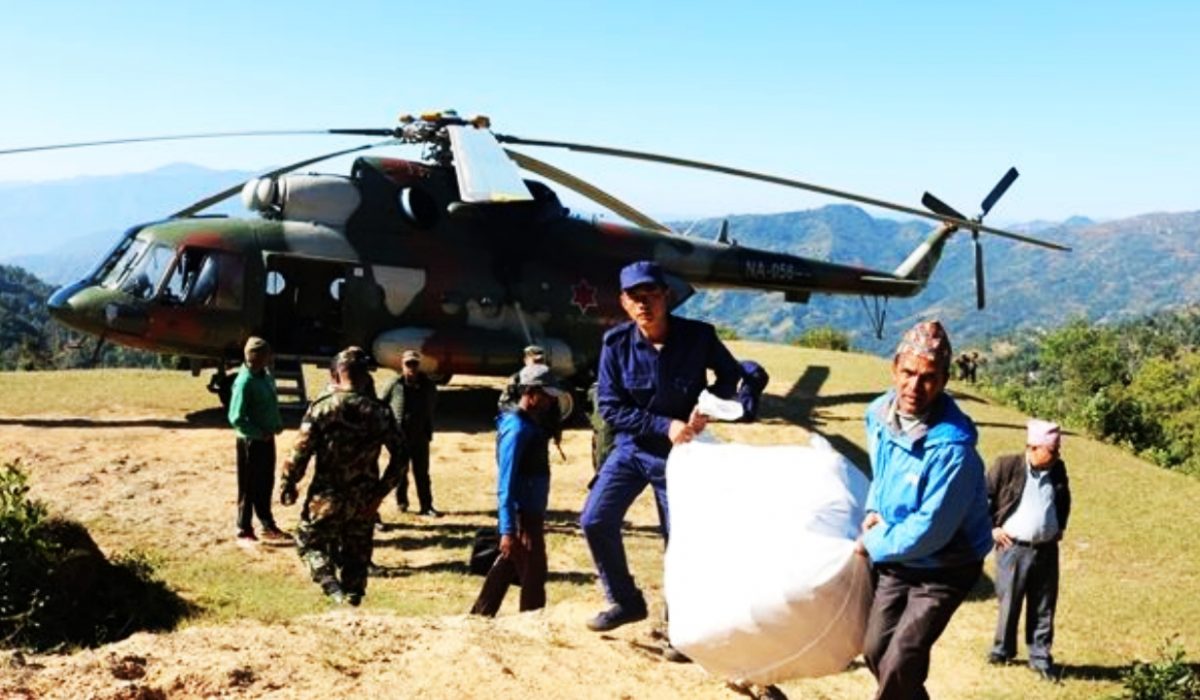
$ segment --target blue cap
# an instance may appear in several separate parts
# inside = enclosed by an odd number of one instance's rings
[[[662,269],[655,261],[641,260],[625,266],[620,273],[620,284],[623,291],[642,285],[652,284],[661,287],[667,287]]]

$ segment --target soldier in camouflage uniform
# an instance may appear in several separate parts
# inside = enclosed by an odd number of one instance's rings
[[[303,478],[310,458],[316,454],[316,467],[305,501],[297,536],[299,554],[309,567],[313,579],[332,600],[358,605],[365,592],[368,566],[372,555],[374,523],[381,499],[398,483],[398,474],[391,468],[380,478],[378,460],[381,446],[386,446],[393,457],[402,451],[402,438],[389,407],[369,394],[369,375],[366,355],[360,348],[348,348],[335,357],[335,383],[310,406],[301,424],[299,438],[289,459],[284,462],[280,501],[289,506],[297,499],[297,483]]]

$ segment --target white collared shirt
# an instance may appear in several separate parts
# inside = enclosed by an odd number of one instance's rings
[[[1038,544],[1054,540],[1059,532],[1053,486],[1051,482],[1049,469],[1036,470],[1030,467],[1027,456],[1025,461],[1026,475],[1026,482],[1018,505],[1001,527],[1012,538]]]

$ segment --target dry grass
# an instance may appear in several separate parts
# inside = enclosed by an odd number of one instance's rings
[[[391,528],[378,534],[376,559],[388,575],[372,579],[362,612],[329,611],[290,549],[262,547],[249,553],[231,544],[234,490],[231,436],[203,383],[180,372],[100,371],[0,375],[0,459],[20,459],[31,473],[36,495],[84,522],[107,552],[141,550],[155,559],[166,582],[205,610],[183,630],[145,643],[179,649],[162,662],[202,679],[177,693],[188,697],[215,683],[193,658],[222,639],[285,638],[310,665],[289,673],[327,673],[364,692],[380,691],[381,655],[400,667],[421,668],[445,684],[466,683],[483,693],[489,676],[509,668],[511,689],[528,695],[733,697],[692,667],[663,666],[635,648],[645,641],[646,625],[601,639],[581,628],[586,615],[603,605],[585,546],[574,525],[591,474],[588,432],[574,428],[565,435],[566,464],[554,459],[550,547],[550,610],[538,616],[514,616],[515,594],[494,624],[463,619],[481,580],[463,573],[473,530],[494,523],[493,411],[497,380],[459,378],[443,393],[441,428],[432,447],[435,501],[449,516],[435,521],[397,513],[389,502],[381,512]],[[1200,646],[1199,547],[1192,535],[1200,482],[1154,468],[1110,447],[1069,435],[1064,447],[1076,502],[1065,547],[1056,657],[1067,667],[1065,683],[1049,688],[1020,667],[996,670],[983,664],[996,613],[989,578],[956,617],[935,651],[930,687],[936,698],[1090,698],[1117,692],[1120,673],[1134,657],[1150,657],[1164,637],[1177,632],[1194,657]],[[864,404],[887,385],[887,364],[875,357],[738,342],[734,354],[759,360],[773,376],[761,424],[716,427],[721,438],[761,444],[803,442],[809,429],[823,433],[855,460],[862,461]],[[627,540],[633,572],[657,601],[661,583],[661,547],[652,500],[643,496],[630,512]],[[980,427],[984,459],[1022,447],[1024,417],[963,391],[959,398]],[[49,660],[25,687],[96,693],[90,651],[74,659]],[[867,697],[873,683],[860,668],[832,677],[783,685],[792,698]],[[287,684],[287,655],[266,662],[240,644],[239,660],[278,680],[252,682],[248,696],[303,697],[320,689],[315,678],[287,693],[270,684]],[[296,624],[321,630],[306,648]],[[296,509],[276,508],[283,526],[295,524]],[[529,668],[509,659],[532,650],[538,662]],[[440,696],[425,676],[419,685],[436,698]],[[11,679],[0,669],[0,697]],[[279,674],[262,670],[275,662],[286,666]],[[284,450],[294,439],[290,429],[279,443]],[[320,386],[322,374],[314,370],[309,386]],[[213,675],[230,672],[212,660]],[[209,647],[188,647],[201,637]]]

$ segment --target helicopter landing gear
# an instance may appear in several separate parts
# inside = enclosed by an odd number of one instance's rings
[[[209,381],[207,388],[209,391],[217,395],[223,408],[228,408],[231,399],[232,387],[235,376],[224,372],[222,368],[214,372]]]

